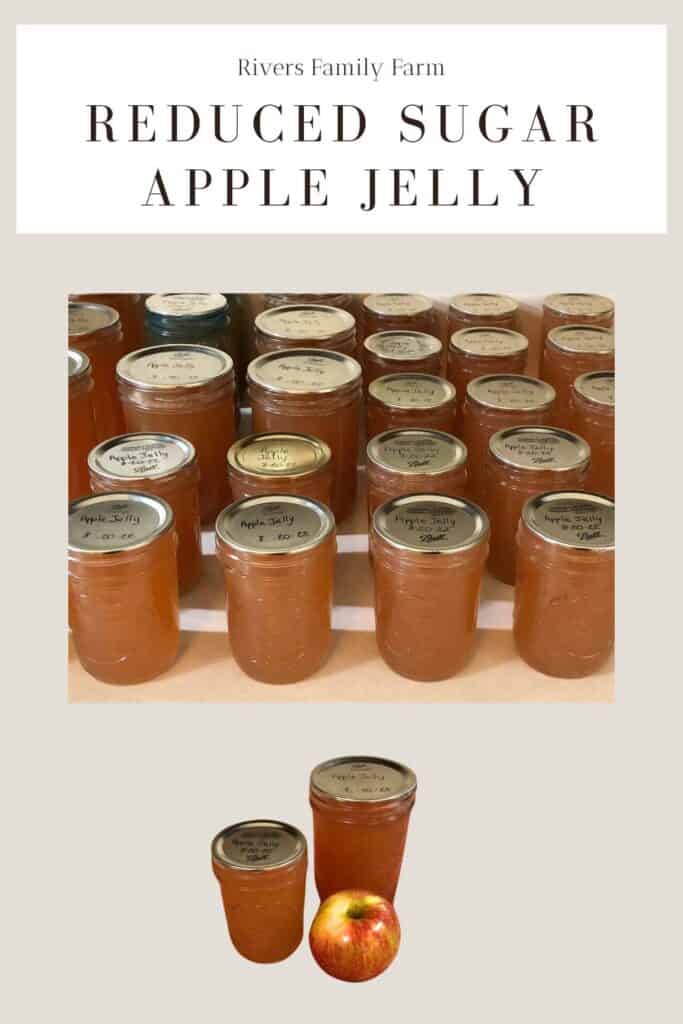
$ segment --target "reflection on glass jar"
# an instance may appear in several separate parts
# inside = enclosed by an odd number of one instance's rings
[[[368,388],[366,407],[367,440],[387,430],[409,428],[426,428],[454,433],[456,392],[452,384],[439,376],[417,373],[388,374],[371,382]]]
[[[463,498],[467,487],[468,471],[468,452],[463,443],[450,434],[434,430],[404,429],[385,432],[375,436],[368,444],[366,466],[369,522],[377,507],[392,498],[413,493],[434,493]]]
[[[123,355],[128,351],[121,326],[119,314],[115,309],[101,305],[70,302],[68,309],[69,331],[69,347],[83,352],[90,361],[94,388],[92,396],[97,439],[102,440],[123,432],[123,417],[116,385],[116,365]]]
[[[93,386],[90,362],[86,354],[70,348],[68,354],[68,493],[70,502],[89,493],[89,485],[87,459],[89,451],[96,444],[97,439],[92,398]]]
[[[570,325],[551,329],[545,340],[542,377],[554,387],[556,392],[555,423],[559,426],[569,426],[572,385],[577,377],[588,372],[602,370],[613,370],[615,361],[614,334],[609,328]]]
[[[615,371],[596,371],[581,375],[573,382],[570,413],[571,427],[590,444],[591,450],[591,461],[586,480],[586,489],[614,497],[615,485],[615,442],[614,438],[615,398]]]
[[[442,356],[442,343],[435,336],[415,331],[384,331],[368,336],[363,343],[362,361],[365,387],[378,378],[386,375],[403,372],[425,373],[439,376],[441,370]]]
[[[264,433],[250,435],[235,442],[228,452],[228,470],[233,500],[263,495],[290,494],[311,498],[329,506],[331,502],[332,486],[332,465],[331,450],[326,443],[309,435],[289,433]]]

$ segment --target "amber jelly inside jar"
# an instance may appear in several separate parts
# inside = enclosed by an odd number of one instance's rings
[[[593,371],[582,375],[573,382],[570,415],[572,429],[586,439],[591,448],[591,460],[585,485],[588,490],[613,497],[615,492],[615,371]]]
[[[334,307],[309,304],[298,304],[267,309],[256,317],[254,324],[256,351],[260,354],[291,348],[320,348],[356,356],[356,319],[347,311]]]
[[[312,498],[329,506],[331,502],[332,488],[332,467],[331,450],[326,443],[309,435],[289,433],[265,433],[249,435],[235,442],[228,452],[228,470],[233,500],[260,495],[293,494]]]
[[[380,332],[367,337],[363,343],[363,368],[365,386],[379,377],[398,372],[415,372],[439,375],[442,361],[442,345],[440,340],[433,335],[415,331],[396,330]]]
[[[90,361],[84,353],[74,349],[68,349],[68,489],[70,502],[89,493],[89,484],[87,460],[89,451],[96,443],[97,439],[92,398],[93,385]]]
[[[410,813],[415,801],[417,782],[414,772],[398,762],[371,756],[348,756],[326,761],[313,769],[310,779],[310,801],[313,813],[315,881],[321,901],[344,889],[362,889],[393,901],[398,883],[404,852]]]
[[[468,476],[468,451],[462,442],[449,433],[434,430],[402,429],[384,432],[374,437],[367,445],[366,464],[369,521],[377,507],[390,499],[401,495],[428,492],[464,498]]]
[[[556,389],[555,423],[560,426],[568,426],[571,418],[571,402],[572,386],[576,378],[587,372],[602,370],[613,370],[615,363],[615,342],[613,330],[598,326],[569,325],[554,328],[546,335],[542,376]]]
[[[368,388],[366,407],[367,435],[368,441],[378,434],[392,429],[415,428],[426,428],[454,433],[456,393],[455,387],[448,381],[436,375],[416,373],[387,374],[371,382]]]
[[[111,307],[92,303],[68,302],[69,347],[83,352],[90,360],[94,388],[92,396],[97,436],[100,441],[123,431],[123,417],[116,382],[116,365],[129,349],[122,330],[119,313]]]
[[[378,293],[367,295],[362,301],[363,338],[376,333],[391,330],[407,330],[432,334],[437,328],[437,317],[433,301],[424,295],[399,293]]]
[[[528,357],[528,339],[518,331],[493,326],[487,327],[468,327],[453,333],[450,338],[447,357],[447,377],[455,386],[458,397],[458,410],[456,424],[456,433],[462,432],[462,408],[468,383],[477,377],[495,373],[524,374]]]

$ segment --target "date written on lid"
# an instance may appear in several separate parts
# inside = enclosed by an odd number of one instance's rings
[[[355,328],[355,321],[352,315],[346,311],[330,307],[311,305],[277,307],[259,314],[255,320],[255,327],[264,334],[272,337],[297,340],[333,338],[338,335],[351,333]]]
[[[456,332],[451,336],[450,343],[451,348],[469,355],[485,357],[503,357],[525,352],[528,348],[528,339],[519,332],[502,328],[471,327],[462,329]]]
[[[568,316],[608,316],[614,311],[614,304],[612,300],[605,296],[587,293],[553,293],[544,299],[544,305],[549,309],[557,313]]]
[[[228,451],[228,464],[233,469],[249,473],[278,476],[297,475],[304,475],[329,463],[332,455],[329,446],[316,438],[302,434],[269,433],[249,436],[238,441]]]
[[[615,537],[615,503],[606,497],[578,492],[554,492],[537,496],[526,503],[523,512],[523,521],[535,533],[547,540],[569,547],[583,549],[613,549]]]
[[[371,382],[369,386],[369,394],[376,400],[389,407],[407,409],[428,409],[435,408],[455,399],[455,389],[451,383],[442,378],[427,374],[403,373],[383,376]]]
[[[566,470],[578,468],[587,464],[590,457],[590,450],[588,444],[575,434],[557,428],[543,427],[518,427],[501,430],[492,436],[489,443],[490,451],[498,460],[516,468],[532,470]]]
[[[246,498],[229,506],[219,515],[216,525],[216,531],[219,539],[228,545],[242,551],[259,554],[297,553],[318,546],[334,529],[334,520],[331,512],[324,505],[312,499],[286,496],[274,501],[270,495],[252,498]]]
[[[195,317],[210,316],[219,313],[227,308],[227,301],[221,293],[160,293],[148,297],[146,301],[146,308],[148,312],[161,316],[178,317]]]
[[[415,791],[417,783],[414,773],[408,768],[398,763],[378,758],[361,756],[338,758],[318,765],[311,773],[311,787],[313,791],[336,800],[361,801],[379,801],[407,797]]]
[[[68,303],[68,329],[70,338],[95,332],[112,326],[118,322],[120,314],[114,309],[104,305],[84,303]]]
[[[502,317],[514,314],[518,308],[518,302],[514,299],[504,295],[484,293],[469,293],[454,296],[450,302],[450,309],[456,313],[461,313],[472,316]]]
[[[258,357],[249,364],[247,375],[251,381],[273,391],[284,393],[290,392],[301,393],[322,393],[335,390],[360,380],[361,372],[360,366],[353,358],[334,352],[323,352],[308,349],[289,352],[283,351],[266,354]]]
[[[576,392],[587,400],[604,406],[615,407],[615,375],[613,371],[594,371],[582,375],[576,379],[573,385]]]
[[[70,505],[68,525],[68,541],[70,551],[113,553],[147,545],[172,525],[173,515],[169,505],[161,499],[150,495],[131,493],[117,495],[101,494],[80,499]]]
[[[405,331],[387,331],[374,334],[365,339],[364,344],[365,349],[383,358],[401,360],[418,360],[439,353],[442,347],[440,340],[426,333]]]
[[[118,478],[138,479],[165,476],[188,464],[194,457],[194,448],[188,441],[174,435],[156,434],[136,434],[121,436],[100,444],[90,454],[88,460],[91,471]]]
[[[458,467],[466,460],[466,450],[464,445],[452,435],[439,431],[431,430],[405,429],[384,432],[372,438],[367,447],[368,460],[381,468],[407,474],[438,474]]]
[[[398,549],[419,552],[453,553],[465,550],[479,543],[488,535],[489,525],[487,516],[479,507],[465,500],[438,495],[408,495],[387,501],[376,510],[373,517],[373,528],[380,537]]]
[[[430,311],[433,305],[432,301],[427,297],[417,294],[386,293],[368,295],[363,302],[364,307],[374,313],[387,316],[413,316]]]
[[[495,374],[476,378],[467,384],[467,397],[472,401],[490,408],[519,411],[533,411],[547,408],[555,400],[555,390],[551,385],[539,379],[513,374]]]
[[[142,387],[172,387],[197,386],[231,374],[233,365],[230,357],[221,351],[207,346],[193,345],[184,346],[164,345],[135,351],[124,357],[117,366],[117,376],[123,380]]]
[[[550,345],[560,350],[572,353],[603,354],[612,354],[615,349],[614,333],[609,329],[598,326],[567,325],[553,328],[548,334],[547,340]]]
[[[237,824],[226,829],[214,838],[212,852],[214,859],[230,867],[248,870],[261,870],[283,866],[296,860],[306,852],[306,844],[303,835],[295,828],[280,822],[262,821],[250,821]]]

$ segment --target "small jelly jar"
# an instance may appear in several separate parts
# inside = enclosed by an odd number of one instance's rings
[[[614,501],[601,495],[570,491],[539,494],[525,503],[517,534],[517,575],[513,619],[514,638],[520,656],[533,668],[547,675],[563,678],[581,678],[596,672],[609,658],[614,641]]]
[[[614,334],[611,329],[595,326],[570,325],[553,328],[545,338],[542,377],[554,387],[556,392],[556,401],[554,413],[556,426],[569,426],[572,386],[576,378],[587,372],[602,370],[614,370],[615,360]]]
[[[68,355],[68,487],[69,502],[88,494],[90,489],[89,485],[87,460],[90,449],[96,444],[97,440],[92,399],[93,385],[89,358],[83,353],[70,348]]]
[[[488,568],[492,575],[506,584],[515,583],[516,533],[523,506],[530,497],[551,489],[583,489],[590,460],[590,447],[584,439],[568,431],[552,427],[521,426],[503,429],[491,436],[483,483],[483,502],[491,522],[491,538]]]
[[[85,670],[102,682],[124,684],[144,682],[165,672],[176,660],[179,644],[178,580],[173,512],[164,500],[147,494],[132,492],[98,494],[79,499],[70,505],[68,523],[69,620],[77,655]]]
[[[310,499],[291,495],[249,498],[233,503],[219,515],[216,525],[216,551],[224,572],[227,600],[228,632],[235,661],[247,675],[261,682],[284,684],[296,682],[312,675],[322,666],[330,651],[333,580],[336,546],[334,518],[326,506]]]
[[[438,320],[434,303],[430,298],[417,294],[383,293],[366,295],[362,301],[363,339],[379,332],[400,330],[434,334],[438,328]]]
[[[177,551],[179,588],[181,593],[188,591],[200,581],[202,561],[199,504],[199,469],[194,447],[185,439],[174,435],[158,433],[139,433],[122,435],[101,443],[90,452],[88,461],[91,491],[97,493],[133,490],[155,495],[166,500],[173,510],[178,541]]]
[[[367,445],[366,466],[369,522],[378,506],[392,498],[413,493],[434,493],[463,498],[467,489],[468,471],[468,452],[463,443],[450,434],[436,430],[404,429],[384,432],[374,437]]]
[[[519,304],[517,300],[506,295],[487,293],[464,293],[452,297],[449,302],[448,315],[450,333],[452,334],[467,328],[488,327],[515,330],[519,311]]]
[[[331,450],[326,443],[309,435],[289,433],[264,433],[250,435],[235,442],[228,452],[228,470],[233,500],[262,495],[292,494],[311,498],[329,506],[331,502],[332,486],[332,467]]]
[[[453,433],[455,422],[456,390],[452,384],[439,376],[417,373],[398,373],[378,378],[371,382],[368,388],[366,411],[367,439],[371,439],[378,434],[392,429],[413,428],[426,428]]]
[[[469,327],[454,333],[450,339],[447,358],[447,377],[455,387],[458,398],[458,407],[455,432],[460,436],[462,429],[462,408],[468,383],[479,376],[497,373],[524,374],[528,357],[528,339],[519,332],[504,328],[482,327]]]
[[[442,360],[442,343],[435,336],[415,331],[395,330],[381,332],[368,336],[363,343],[363,356],[362,361],[365,387],[378,378],[386,375],[403,372],[424,373],[435,375],[440,375]]]
[[[257,315],[254,324],[256,352],[261,354],[294,348],[324,349],[354,356],[357,348],[355,319],[350,312],[333,307],[308,304],[297,304],[267,309]]]
[[[572,428],[589,443],[591,450],[591,461],[586,479],[586,489],[614,497],[615,481],[615,376],[614,371],[596,371],[580,375],[572,386],[570,418]]]
[[[350,889],[366,890],[393,902],[398,883],[404,852],[410,815],[416,799],[417,780],[414,772],[398,762],[371,756],[349,756],[326,761],[313,769],[310,779],[310,801],[313,813],[315,881],[321,901],[339,891]]]
[[[221,831],[213,840],[211,850],[213,872],[219,883],[229,935],[237,952],[247,959],[257,963],[272,963],[284,960],[297,949],[303,936],[303,918],[307,861],[306,840],[299,830],[286,823],[270,820],[252,820],[235,824]]]
[[[472,379],[467,385],[465,399],[462,406],[462,437],[469,454],[469,496],[480,505],[484,502],[483,481],[485,464],[487,459],[489,441],[493,434],[506,427],[529,425],[551,425],[555,398],[554,389],[547,383],[538,379],[517,374],[491,374]]]
[[[116,365],[128,350],[118,312],[110,307],[96,304],[69,302],[68,310],[69,348],[77,349],[85,354],[90,361],[94,387],[92,398],[98,440],[102,440],[122,432],[124,428],[123,416],[116,385]]]
[[[131,353],[118,364],[117,373],[127,432],[169,433],[185,438],[194,446],[199,464],[200,476],[199,487],[201,523],[210,523],[229,500],[229,486],[226,471],[227,451],[235,439],[235,379],[232,358],[220,350],[197,344],[175,344],[144,348]]]
[[[390,500],[375,510],[369,539],[375,585],[376,638],[381,655],[390,668],[406,678],[421,681],[436,681],[454,677],[469,660],[474,647],[481,580],[488,549],[489,524],[486,514],[478,507],[463,499],[433,494],[414,494]]]

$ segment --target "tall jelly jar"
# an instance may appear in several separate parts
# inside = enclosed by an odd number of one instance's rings
[[[483,485],[484,505],[491,521],[491,538],[488,568],[492,575],[506,584],[515,583],[516,537],[519,520],[526,501],[537,494],[553,489],[583,489],[590,460],[590,447],[584,439],[568,431],[553,427],[533,426],[509,427],[497,432],[490,438]]]
[[[329,506],[331,502],[332,488],[332,459],[329,445],[309,435],[289,433],[263,433],[249,435],[235,442],[228,451],[228,470],[233,500],[262,495],[291,494],[312,498]]]
[[[334,519],[328,507],[311,499],[290,495],[247,498],[229,505],[219,516],[216,523],[216,553],[224,571],[227,602],[228,630],[232,651],[237,663],[246,674],[259,681],[280,684],[297,682],[312,675],[322,666],[330,651],[333,580],[336,545]]]
[[[291,825],[276,820],[253,820],[236,823],[221,831],[210,844],[213,872],[219,884],[229,935],[236,950],[248,960],[259,963],[272,963],[284,960],[297,949],[303,936],[303,918],[307,861],[306,840],[300,831]]]
[[[354,358],[335,352],[311,349],[296,349],[261,355],[250,363],[247,374],[254,430],[258,432],[304,433],[324,441],[331,448],[333,465],[332,508],[336,519],[339,523],[350,514],[354,505],[357,487],[357,470],[360,404],[361,400],[361,367]]]
[[[437,681],[455,676],[465,666],[473,651],[482,574],[488,551],[489,524],[486,514],[477,506],[463,499],[433,494],[414,494],[393,499],[380,506],[374,513],[370,536],[375,588],[376,639],[383,659],[398,674],[417,681]]]
[[[369,522],[377,507],[392,498],[402,495],[418,493],[434,493],[463,498],[467,489],[468,471],[468,452],[464,444],[451,434],[434,430],[404,429],[387,431],[375,436],[367,445],[366,466]]]
[[[331,350],[352,356],[356,354],[356,321],[350,312],[330,306],[307,304],[297,304],[266,309],[255,317],[254,325],[256,352],[262,354],[292,348],[306,348]]]
[[[447,358],[447,377],[455,386],[458,399],[458,407],[456,423],[456,433],[460,434],[462,430],[462,405],[465,399],[467,384],[476,377],[497,373],[524,374],[528,357],[528,339],[519,332],[505,328],[483,327],[468,327],[452,334],[449,343]]]
[[[186,439],[170,434],[148,432],[122,435],[101,443],[90,452],[88,460],[90,487],[93,493],[97,493],[134,490],[164,498],[173,510],[178,541],[177,552],[179,589],[182,594],[197,584],[201,575],[202,562],[199,505],[199,468],[194,448]]]
[[[70,505],[68,521],[69,620],[77,654],[84,669],[97,679],[108,683],[127,684],[147,681],[166,671],[177,659],[179,642],[178,580],[173,509],[162,499],[145,493],[122,492],[97,494],[79,499]]]
[[[615,363],[615,342],[613,330],[597,326],[568,325],[551,329],[545,339],[542,377],[554,387],[556,392],[555,421],[558,426],[568,426],[571,418],[570,410],[572,386],[577,377],[590,371],[613,370]]]
[[[581,678],[596,672],[609,658],[614,644],[614,501],[602,495],[570,491],[560,491],[537,495],[525,504],[517,534],[517,575],[513,619],[514,638],[519,654],[531,667],[547,675],[564,678]]]
[[[433,301],[424,295],[399,293],[376,293],[365,296],[362,302],[363,337],[389,330],[403,330],[434,334],[438,327],[436,308]]]
[[[586,479],[586,489],[614,497],[615,487],[615,371],[596,371],[580,375],[572,386],[570,417],[572,429],[586,439],[591,448],[591,461]]]
[[[388,430],[408,428],[426,428],[454,433],[455,420],[456,389],[450,382],[436,375],[416,373],[396,373],[377,378],[368,387],[366,406],[366,424],[368,441],[378,434]]]
[[[416,331],[396,330],[380,332],[366,337],[363,343],[363,354],[362,361],[365,387],[378,378],[386,375],[403,372],[425,373],[439,376],[441,370],[442,360],[442,343],[436,336]]]
[[[102,440],[122,432],[124,427],[122,410],[116,385],[116,365],[128,350],[118,312],[111,307],[91,303],[69,302],[68,311],[69,348],[75,348],[87,355],[90,361],[94,388],[92,395],[97,439]]]
[[[90,362],[87,356],[78,350],[68,349],[68,495],[70,501],[89,493],[88,464],[88,453],[97,441],[92,398],[93,385]]]
[[[141,349],[127,355],[118,365],[117,374],[127,432],[169,433],[185,438],[195,447],[200,473],[199,487],[201,523],[213,523],[217,514],[229,500],[229,488],[226,470],[227,451],[235,439],[235,380],[232,360],[229,355],[217,349],[197,344],[172,344]]]
[[[362,755],[340,757],[318,764],[310,775],[310,799],[313,815],[315,881],[321,901],[334,893],[347,889],[361,889],[394,901],[404,854],[410,814],[415,803],[417,780],[413,771],[400,763],[382,758]]]

